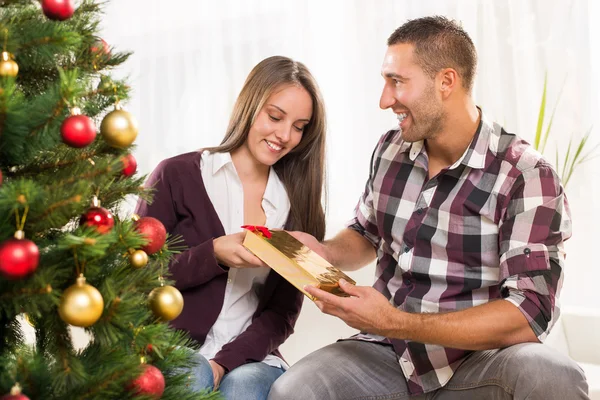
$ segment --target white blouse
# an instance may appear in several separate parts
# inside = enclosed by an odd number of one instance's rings
[[[271,269],[264,267],[257,268],[229,268],[223,306],[216,321],[210,330],[204,343],[200,349],[200,354],[208,360],[214,358],[224,345],[232,341],[247,329],[258,306],[260,292]],[[243,187],[229,153],[212,153],[204,151],[201,158],[201,173],[206,190],[227,235],[244,231],[241,227],[244,223],[244,204]],[[266,215],[266,227],[273,229],[283,228],[289,214],[290,204],[284,185],[271,167],[261,205]],[[289,368],[281,358],[268,354],[263,362],[272,366]]]

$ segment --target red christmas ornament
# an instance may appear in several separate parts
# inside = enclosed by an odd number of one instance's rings
[[[112,215],[109,211],[104,208],[98,206],[94,206],[89,209],[86,213],[82,215],[79,221],[80,225],[86,225],[91,227],[95,227],[97,232],[104,234],[109,232],[114,226],[114,219]]]
[[[5,395],[1,397],[0,396],[0,400],[31,400],[26,396],[22,394],[21,393],[21,389],[19,385],[20,384],[16,384],[11,390],[10,394]]]
[[[95,54],[110,56],[110,48],[108,44],[104,39],[98,38],[98,40],[90,47],[90,51]]]
[[[0,186],[2,185],[3,179],[2,171],[0,169]]]
[[[74,12],[74,5],[73,0],[42,0],[42,8],[44,13],[49,19],[54,20],[63,21],[70,18]]]
[[[24,232],[19,230],[15,234],[13,239],[10,239],[0,244],[0,273],[5,277],[9,279],[20,279],[34,272],[37,268],[39,261],[39,250],[36,244],[30,240],[24,239]]]
[[[92,119],[84,115],[80,115],[80,110],[77,108],[73,108],[71,112],[72,115],[66,118],[63,122],[60,129],[63,142],[72,147],[77,148],[82,148],[90,144],[95,140],[96,134],[96,127]]]
[[[162,248],[166,240],[166,230],[163,224],[158,219],[151,217],[143,217],[138,220],[135,223],[136,230],[148,239],[148,243],[144,246],[140,248],[149,255],[155,253]]]
[[[164,377],[160,370],[154,366],[145,363],[143,373],[131,383],[130,391],[131,390],[137,395],[145,395],[152,396],[156,399],[160,399],[165,389],[165,382]]]
[[[130,176],[134,175],[137,169],[137,162],[135,158],[132,154],[127,154],[127,155],[121,158],[121,160],[123,164],[122,175],[126,177],[130,177]]]

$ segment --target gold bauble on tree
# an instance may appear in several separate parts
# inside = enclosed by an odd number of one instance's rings
[[[136,250],[130,253],[130,262],[132,266],[133,267],[137,269],[142,268],[146,266],[148,262],[148,256],[146,252],[142,250]]]
[[[60,318],[65,322],[72,325],[80,327],[88,327],[94,324],[101,317],[104,307],[104,301],[99,291],[94,287],[86,283],[85,277],[81,274],[78,278],[76,283],[65,290],[60,300],[59,311]]]
[[[12,55],[4,50],[1,55],[0,66],[0,76],[7,77],[16,77],[18,73],[19,68],[17,63],[12,59]]]
[[[176,318],[182,311],[184,304],[183,298],[179,290],[172,286],[167,285],[165,286],[161,286],[153,289],[149,296],[149,301],[150,307],[155,316],[165,321],[170,321]]]
[[[100,130],[104,139],[111,147],[120,148],[125,148],[132,144],[136,139],[138,132],[138,125],[136,119],[128,112],[122,110],[119,104],[116,104],[114,110],[107,114],[101,122]]]

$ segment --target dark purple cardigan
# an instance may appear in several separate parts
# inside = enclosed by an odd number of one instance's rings
[[[175,257],[169,268],[176,287],[183,293],[184,307],[180,316],[171,322],[172,326],[189,332],[192,338],[202,344],[221,311],[229,268],[218,264],[214,256],[213,239],[224,235],[224,229],[205,189],[200,170],[200,152],[191,152],[162,161],[149,177],[146,186],[155,187],[154,200],[150,205],[143,201],[138,202],[136,214],[154,217],[163,223],[168,233],[182,236],[188,249]],[[278,348],[292,333],[303,299],[303,294],[275,272],[271,270],[260,294],[258,307],[250,326],[233,341],[223,346],[214,359],[229,371],[245,363],[262,361],[268,354],[280,355]]]

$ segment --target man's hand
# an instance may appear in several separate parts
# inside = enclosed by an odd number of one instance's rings
[[[288,233],[306,246],[310,249],[315,252],[329,262],[332,263],[326,247],[314,237],[307,233],[299,231],[289,231]]]
[[[245,236],[245,232],[239,232],[239,233],[223,236],[213,240],[214,253],[218,262],[231,268],[245,268],[268,267],[259,258],[254,255],[242,245]]]
[[[340,282],[340,288],[352,297],[340,297],[311,286],[306,286],[305,290],[309,293],[317,298],[316,305],[323,312],[337,317],[341,319],[348,325],[363,332],[387,336],[392,326],[392,322],[399,313],[382,294],[372,287],[359,286],[355,286],[342,279]]]
[[[209,363],[212,369],[214,380],[214,390],[216,391],[218,388],[222,379],[225,374],[225,370],[224,367],[212,360],[209,360]]]

